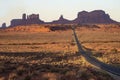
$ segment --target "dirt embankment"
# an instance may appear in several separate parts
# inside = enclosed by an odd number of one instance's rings
[[[9,32],[49,32],[51,30],[43,25],[24,25],[26,26],[21,26],[11,27],[4,29],[0,30],[2,31]]]
[[[97,31],[110,32],[114,32],[112,33],[117,32],[119,32],[120,28],[120,25],[116,24],[99,24],[91,25],[93,24],[87,25],[76,25],[78,26],[74,25],[62,25],[58,24],[60,25],[56,24],[51,24],[47,25],[43,24],[45,25],[31,24],[33,25],[28,25],[20,26],[10,27],[2,29],[0,29],[0,31],[7,32],[45,32],[58,31],[62,31],[71,30],[71,26],[76,26],[77,28],[75,29],[82,31],[82,32],[86,31],[84,32],[89,31]]]

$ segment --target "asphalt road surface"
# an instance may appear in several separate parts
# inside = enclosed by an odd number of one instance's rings
[[[106,71],[111,74],[116,75],[118,78],[119,76],[119,80],[120,80],[120,73],[120,68],[112,66],[108,64],[102,62],[93,57],[84,50],[79,42],[79,41],[76,34],[75,29],[76,28],[72,27],[74,37],[78,48],[79,54],[83,56],[88,62],[95,66],[100,68],[101,69]]]

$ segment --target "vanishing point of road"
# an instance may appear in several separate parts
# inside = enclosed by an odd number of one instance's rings
[[[113,66],[102,62],[98,60],[92,56],[83,49],[81,44],[80,44],[76,34],[75,29],[76,28],[72,27],[74,37],[78,48],[79,55],[82,55],[88,62],[97,67],[107,72],[113,77],[115,78],[113,79],[120,80],[120,68],[116,67]]]

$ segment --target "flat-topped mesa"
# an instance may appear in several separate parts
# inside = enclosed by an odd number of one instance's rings
[[[23,25],[36,24],[108,24],[119,23],[119,22],[112,20],[109,15],[104,12],[106,11],[100,10],[95,10],[90,12],[84,11],[82,11],[78,13],[77,18],[76,18],[73,20],[69,20],[64,18],[62,14],[58,19],[59,20],[55,20],[51,22],[45,22],[39,19],[39,14],[34,14],[28,15],[24,14],[22,15],[22,19],[13,19],[12,18],[10,27]]]
[[[32,14],[27,16],[27,22],[26,20],[27,24],[40,24],[45,23],[43,21],[39,19],[39,14]]]
[[[95,24],[93,23],[97,24],[103,23],[102,24],[106,23],[104,24],[109,23],[107,24],[112,23],[118,23],[116,21],[112,20],[108,14],[107,14],[102,10],[95,10],[90,12],[84,11],[78,13],[78,17],[74,20],[73,19],[73,23],[87,24],[92,24],[90,23]]]
[[[39,21],[39,14],[30,14],[32,15],[28,15],[27,18],[28,19],[32,19],[30,20],[34,19],[38,19]]]
[[[88,12],[87,11],[83,11],[78,13],[78,18],[80,18],[82,16],[88,15]]]
[[[56,20],[50,23],[53,24],[69,24],[70,22],[70,21],[64,18],[63,15],[61,15],[58,20]]]
[[[12,18],[10,27],[22,25],[36,24],[43,24],[45,22],[39,19],[39,14],[33,14],[25,16],[27,15],[25,14],[23,14],[22,17],[22,19],[13,19]]]

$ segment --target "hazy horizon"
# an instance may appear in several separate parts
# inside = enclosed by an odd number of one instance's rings
[[[9,1],[4,0],[0,0],[0,24],[1,26],[3,22],[6,22],[8,26],[10,24],[10,20],[13,19],[21,18],[22,14],[24,13],[28,14],[28,15],[33,13],[38,14],[40,15],[40,19],[46,22],[50,22],[54,20],[57,20],[61,14],[65,17],[64,18],[71,20],[75,19],[77,16],[78,12],[85,10],[86,11],[90,11],[88,12],[95,10],[103,10],[108,14],[109,14],[112,19],[117,21],[120,22],[120,15],[119,17],[120,11],[119,7],[120,1],[120,0],[99,0],[101,1],[91,0],[86,1],[84,0],[68,0],[70,1],[64,0],[43,0],[45,1],[41,0],[11,0],[13,1],[9,0]]]

